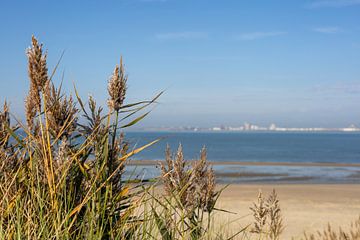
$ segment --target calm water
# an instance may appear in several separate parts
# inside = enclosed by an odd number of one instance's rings
[[[137,156],[136,159],[160,160],[164,158],[164,150],[167,143],[175,151],[179,143],[183,144],[184,153],[186,158],[191,159],[198,158],[201,147],[206,146],[208,154],[209,161],[249,161],[272,162],[325,162],[348,163],[360,163],[360,133],[276,133],[242,132],[238,133],[230,132],[213,132],[209,133],[203,132],[182,132],[178,133],[168,132],[129,132],[126,135],[133,145],[139,146],[160,137],[165,137],[162,141],[149,149],[144,151]]]
[[[360,133],[274,133],[244,132],[236,133],[213,132],[209,133],[203,132],[130,132],[125,135],[133,146],[140,146],[160,137],[164,138],[161,142],[137,155],[134,159],[141,160],[160,160],[164,158],[164,150],[167,143],[175,151],[180,142],[183,146],[184,154],[186,159],[194,159],[199,156],[199,152],[203,145],[207,147],[208,161],[230,161],[237,162],[242,161],[265,162],[316,162],[351,163],[360,163]],[[354,183],[360,183],[360,167],[322,167],[314,166],[310,167],[292,166],[241,166],[235,165],[215,165],[214,168],[219,182],[234,183]],[[127,166],[127,173],[146,178],[159,176],[159,169],[153,166]]]

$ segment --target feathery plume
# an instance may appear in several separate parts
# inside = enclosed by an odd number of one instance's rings
[[[30,87],[30,89],[29,93],[26,98],[25,103],[25,112],[27,125],[29,128],[31,130],[35,132],[38,127],[36,123],[34,123],[34,120],[38,112],[41,105],[41,101],[39,93],[32,87]]]
[[[77,118],[76,116],[77,110],[73,101],[72,95],[68,98],[64,95],[62,95],[61,91],[61,87],[57,90],[54,85],[50,83],[49,90],[47,96],[46,106],[49,128],[52,133],[55,137],[62,136],[67,137],[72,134],[76,127]]]
[[[169,195],[176,195],[180,197],[180,203],[189,210],[191,210],[198,207],[210,213],[213,209],[216,201],[215,199],[218,193],[215,190],[215,175],[213,169],[209,167],[206,161],[206,150],[204,147],[201,151],[201,157],[191,167],[184,159],[183,152],[180,144],[175,157],[172,157],[169,146],[167,146],[166,151],[165,164],[161,164],[162,178],[164,185],[165,192]]]
[[[206,173],[205,181],[205,185],[201,186],[200,190],[202,190],[201,199],[201,205],[204,210],[210,213],[212,212],[215,206],[216,201],[216,197],[219,193],[215,191],[216,184],[215,183],[215,176],[213,168],[209,168]]]
[[[267,215],[268,211],[265,205],[265,202],[261,191],[260,189],[258,196],[257,203],[253,203],[253,207],[250,207],[250,209],[253,213],[254,220],[254,226],[252,230],[253,233],[257,233],[260,234],[264,232],[265,224],[266,226]]]
[[[194,178],[191,173],[184,159],[182,147],[180,143],[176,154],[173,158],[171,155],[171,152],[168,145],[166,151],[166,166],[161,162],[162,179],[164,183],[165,192],[170,196],[174,195],[178,196],[183,208],[190,209],[195,205],[194,196],[195,195],[194,188]]]
[[[41,112],[41,96],[40,92],[45,93],[49,85],[48,71],[46,62],[47,54],[43,52],[43,45],[38,43],[37,39],[32,35],[32,46],[27,50],[28,64],[28,73],[30,81],[30,89],[25,101],[25,111],[27,124],[30,130],[35,132],[38,127],[34,122],[35,115]]]
[[[57,179],[60,175],[61,177],[61,172],[64,171],[64,167],[68,162],[70,158],[70,148],[69,143],[67,139],[62,139],[57,150],[54,154],[54,162],[55,176]]]
[[[8,134],[6,126],[10,127],[10,123],[9,110],[6,100],[3,106],[3,111],[0,111],[0,147],[3,147],[1,146],[6,145],[8,138]]]
[[[267,209],[270,222],[269,221],[270,239],[274,240],[278,240],[280,235],[281,234],[283,230],[283,226],[282,222],[283,222],[281,214],[281,211],[278,198],[275,189],[273,189],[273,190],[267,199],[265,204]]]
[[[120,66],[116,65],[113,74],[110,79],[108,85],[108,92],[109,94],[108,105],[111,110],[119,111],[124,101],[127,88],[126,84],[128,77],[125,73],[124,67],[123,65],[122,58],[121,56],[120,65]]]
[[[47,65],[46,61],[47,55],[46,53],[43,53],[43,48],[42,50],[43,45],[38,43],[37,39],[33,36],[32,37],[32,47],[27,50],[28,62],[28,72],[31,83],[36,90],[40,91],[44,90],[46,85],[48,81],[48,72]]]
[[[170,174],[172,174],[173,170],[172,156],[170,148],[168,144],[166,147],[165,154],[165,164],[161,163],[160,164],[162,180],[164,185],[164,189],[167,195],[171,195],[172,191],[173,191],[174,187],[172,183],[171,176]]]
[[[218,193],[215,192],[215,175],[213,170],[207,162],[207,156],[206,149],[207,148],[203,147],[200,153],[200,159],[195,162],[193,169],[194,178],[197,185],[197,192],[199,200],[199,205],[203,210],[208,212],[212,212],[215,204],[215,198]]]

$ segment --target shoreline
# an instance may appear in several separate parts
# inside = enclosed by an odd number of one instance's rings
[[[298,162],[294,163],[272,162],[209,162],[215,172],[217,183],[222,184],[230,183],[231,184],[252,184],[250,185],[263,184],[269,185],[276,184],[304,184],[308,185],[317,184],[360,184],[360,164],[356,163],[304,163]],[[128,164],[130,170],[129,172],[145,178],[156,178],[160,173],[159,163],[165,163],[164,161],[146,160],[130,160]]]
[[[212,165],[225,165],[246,166],[284,166],[305,167],[360,167],[360,163],[342,163],[324,162],[320,163],[320,162],[269,162],[256,162],[246,161],[238,162],[226,161],[222,162],[218,161],[207,161]],[[164,163],[164,160],[129,160],[128,165],[150,166],[155,165],[159,165],[160,163]]]

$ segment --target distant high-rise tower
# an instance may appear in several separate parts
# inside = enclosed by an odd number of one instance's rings
[[[251,128],[251,124],[250,124],[246,122],[244,124],[244,130],[250,130]]]

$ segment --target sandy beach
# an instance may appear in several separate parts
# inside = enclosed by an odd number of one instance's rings
[[[278,194],[284,219],[285,229],[281,239],[291,239],[291,237],[298,239],[303,236],[304,231],[308,232],[313,232],[323,229],[330,222],[336,229],[340,226],[347,226],[360,215],[360,185],[352,184],[280,184],[276,185],[270,184],[257,185],[253,184],[236,184],[227,187],[220,198],[218,207],[238,214],[228,214],[218,213],[218,219],[223,223],[238,219],[236,222],[231,224],[231,228],[235,231],[252,222],[251,211],[248,209],[257,198],[259,188],[266,196],[274,187]]]

